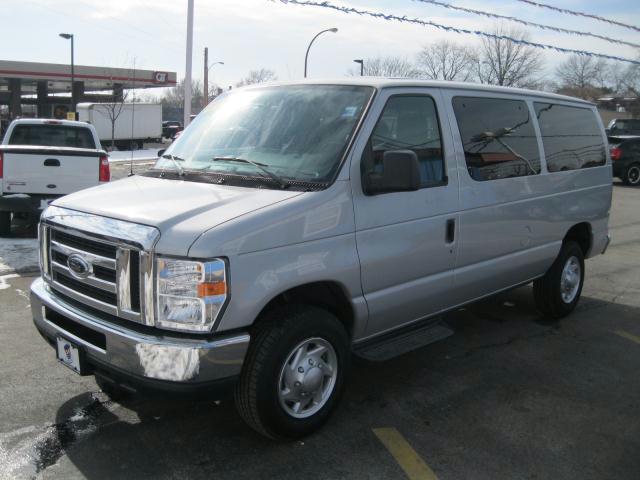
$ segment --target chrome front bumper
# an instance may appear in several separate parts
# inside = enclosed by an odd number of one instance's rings
[[[104,320],[79,309],[56,296],[42,279],[38,278],[31,286],[31,307],[35,325],[44,336],[51,340],[61,336],[75,343],[83,349],[89,364],[117,372],[135,384],[136,379],[151,379],[160,383],[187,384],[193,387],[204,385],[239,375],[249,343],[250,338],[247,333],[203,339],[192,336],[188,338],[158,331],[154,334],[142,333]],[[63,329],[59,324],[64,322],[47,319],[47,308],[60,315],[74,328]],[[90,341],[99,337],[101,345],[96,345]]]

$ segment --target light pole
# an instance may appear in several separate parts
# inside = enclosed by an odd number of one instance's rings
[[[60,33],[59,36],[64,39],[71,40],[71,110],[74,115],[75,120],[75,114],[76,108],[74,90],[75,77],[74,74],[74,35],[66,33]]]
[[[326,32],[338,33],[338,29],[336,28],[331,28],[319,32],[319,33],[315,35],[309,44],[305,55],[304,76],[304,78],[308,78],[307,77],[308,55],[311,47],[315,40],[322,34]]]
[[[364,60],[362,59],[354,59],[353,62],[360,64],[360,76],[363,76],[364,74]]]
[[[193,36],[194,12],[194,0],[188,0],[187,7],[187,27],[186,50],[185,81],[184,79],[183,125],[185,129],[189,125],[191,118],[192,84],[192,58]]]
[[[208,94],[209,90],[208,81],[208,76],[210,69],[214,66],[218,64],[224,65],[224,62],[220,61],[215,62],[210,65],[208,63],[208,47],[205,47],[204,52],[204,84],[203,107],[207,106],[209,102],[209,98]]]

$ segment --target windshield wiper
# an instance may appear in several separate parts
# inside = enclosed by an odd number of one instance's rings
[[[182,158],[174,155],[168,154],[163,154],[162,157],[171,160],[174,165],[175,166],[179,176],[184,176],[184,168],[177,162],[182,162],[186,161]]]
[[[211,161],[222,161],[240,163],[249,164],[255,167],[263,172],[269,176],[273,180],[283,189],[287,188],[288,184],[279,176],[274,173],[268,169],[268,165],[263,163],[253,161],[241,158],[233,157],[214,157]]]

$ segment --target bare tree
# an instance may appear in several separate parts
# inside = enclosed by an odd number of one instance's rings
[[[583,55],[572,54],[568,59],[557,67],[556,74],[563,87],[583,89],[606,86],[596,84],[606,82],[604,73],[607,71],[607,64],[605,60]]]
[[[245,78],[235,84],[238,88],[243,86],[262,83],[277,80],[277,77],[274,71],[266,68],[262,68],[258,70],[251,70]]]
[[[544,64],[542,53],[530,46],[512,41],[506,37],[512,38],[518,41],[526,41],[530,38],[527,31],[516,27],[509,27],[499,24],[490,32],[496,36],[491,38],[486,37],[482,39],[480,47],[474,56],[475,69],[477,78],[481,83],[506,86],[527,87],[533,87],[539,83],[538,75],[542,71]]]
[[[417,57],[417,63],[421,70],[422,75],[426,78],[435,80],[458,81],[469,81],[473,75],[473,51],[468,47],[444,40],[432,44],[423,46]]]
[[[392,56],[365,58],[364,60],[363,72],[365,76],[389,77],[404,78],[420,78],[420,72],[415,65],[405,58]],[[350,70],[347,74],[354,76],[360,76],[360,68],[356,70]]]
[[[185,79],[182,79],[173,87],[167,90],[161,100],[161,103],[170,107],[175,107],[182,108],[184,104],[185,90]],[[203,90],[200,81],[196,80],[192,80],[192,109],[200,109],[202,102]]]
[[[129,90],[122,90],[122,86],[118,87],[114,86],[111,94],[107,96],[107,103],[99,103],[98,108],[108,117],[111,127],[111,150],[115,150],[115,125],[123,109],[125,103],[129,96]]]

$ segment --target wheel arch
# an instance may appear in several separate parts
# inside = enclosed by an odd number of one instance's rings
[[[563,243],[570,241],[575,241],[580,247],[583,253],[584,259],[589,256],[593,243],[593,236],[591,224],[588,222],[581,222],[574,225],[568,230],[563,239]]]
[[[290,288],[278,294],[269,301],[262,309],[258,315],[254,324],[258,323],[265,317],[267,313],[282,306],[290,304],[305,304],[314,306],[325,309],[335,315],[343,325],[350,338],[353,338],[355,323],[355,310],[347,294],[345,289],[340,283],[333,281],[315,281]]]

